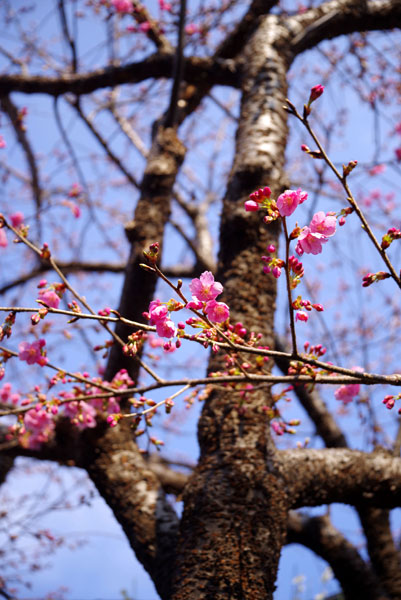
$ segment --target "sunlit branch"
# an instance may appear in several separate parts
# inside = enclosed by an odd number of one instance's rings
[[[56,97],[68,93],[79,95],[89,94],[99,89],[127,83],[133,84],[152,78],[167,78],[172,71],[173,55],[156,53],[141,61],[121,66],[110,66],[84,74],[74,74],[50,77],[14,75],[0,75],[0,86],[4,94],[16,91],[29,94],[40,93],[48,94]],[[186,82],[196,84],[203,82],[212,85],[226,85],[235,88],[239,86],[238,70],[232,60],[216,60],[209,58],[186,57],[184,65],[184,78]]]

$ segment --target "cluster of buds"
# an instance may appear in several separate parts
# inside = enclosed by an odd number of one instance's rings
[[[309,341],[305,341],[304,346],[304,351],[307,355],[307,356],[311,358],[316,359],[325,355],[327,349],[320,344],[315,345],[311,346]]]
[[[393,395],[386,395],[382,402],[385,404],[386,408],[390,410],[394,407],[396,401],[400,399],[401,398],[401,394],[399,394],[395,396]],[[399,414],[401,414],[401,407],[398,411]]]
[[[380,271],[376,273],[369,273],[363,277],[363,281],[362,286],[364,287],[368,287],[376,281],[380,281],[386,279],[390,277],[390,273],[382,271]]]
[[[265,264],[263,268],[263,272],[267,274],[272,273],[274,277],[278,279],[280,277],[282,269],[285,265],[284,261],[274,256],[262,256],[261,259]],[[274,245],[272,244],[267,247],[267,251],[270,253],[274,253],[276,249]]]
[[[354,212],[354,208],[352,207],[347,207],[343,209],[342,209],[338,215],[338,222],[339,226],[343,226],[344,225],[346,221],[346,217]]]
[[[271,190],[268,186],[263,188],[261,188],[250,194],[249,199],[244,204],[245,210],[248,212],[254,212],[259,210],[259,208],[263,208],[267,211],[267,215],[264,217],[264,221],[266,224],[270,223],[275,220],[280,216],[275,200],[271,198]]]
[[[143,330],[139,330],[129,335],[126,343],[122,349],[124,354],[131,357],[135,356],[141,348],[143,343],[147,338],[146,334]]]
[[[401,238],[401,230],[397,229],[393,227],[389,229],[382,239],[381,246],[382,249],[387,249],[391,244],[394,240],[399,239]]]
[[[297,311],[296,316],[296,320],[305,322],[308,320],[308,316],[305,310],[311,312],[314,308],[318,312],[322,312],[324,309],[322,305],[317,303],[312,303],[308,300],[303,300],[301,296],[298,296],[292,303],[292,308]]]
[[[31,322],[33,326],[37,325],[41,320],[45,318],[48,313],[48,308],[41,308],[36,313],[31,316]]]
[[[0,327],[0,341],[2,341],[5,337],[8,338],[11,336],[12,332],[12,327],[15,322],[16,314],[15,312],[10,312],[7,316],[4,322]]]
[[[289,268],[292,273],[291,278],[291,289],[295,289],[300,282],[304,274],[303,264],[293,255],[289,257]]]

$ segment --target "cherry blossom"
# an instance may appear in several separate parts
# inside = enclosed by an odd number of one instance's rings
[[[43,366],[47,364],[48,360],[46,356],[46,352],[45,347],[46,342],[43,338],[35,341],[31,344],[28,342],[21,342],[19,345],[19,360],[26,361],[28,365],[37,364]]]
[[[10,219],[12,226],[16,228],[23,223],[24,219],[24,216],[22,212],[17,212],[10,215]]]
[[[335,215],[328,213],[326,214],[322,211],[318,211],[320,212],[315,213],[310,223],[310,229],[312,233],[320,233],[326,237],[330,237],[335,234],[336,228],[336,219]]]
[[[205,310],[207,317],[213,322],[217,323],[221,323],[225,321],[229,318],[229,308],[226,304],[221,302],[216,302],[215,300],[211,300],[206,303]]]
[[[60,298],[53,289],[40,289],[38,296],[38,298],[40,301],[45,303],[48,307],[57,309],[59,307],[60,299]]]
[[[350,384],[348,385],[343,385],[338,388],[334,393],[336,399],[343,402],[343,404],[347,404],[351,402],[355,396],[359,394],[360,388],[360,384]]]
[[[132,12],[133,10],[133,5],[131,1],[132,0],[112,0],[112,4],[116,11],[117,12],[121,14],[127,14]]]
[[[281,217],[290,216],[295,210],[299,204],[301,204],[306,200],[308,196],[307,192],[303,192],[299,187],[297,190],[287,190],[282,194],[278,197],[276,203]]]
[[[44,443],[48,441],[55,428],[55,424],[51,414],[38,405],[37,407],[26,412],[24,416],[24,424],[19,433],[20,442],[22,446],[32,449],[38,449]]]
[[[328,239],[325,235],[315,232],[314,234],[309,227],[304,227],[299,235],[297,244],[295,250],[300,257],[304,253],[316,255],[322,252],[322,244],[326,243]]]
[[[173,321],[169,319],[164,319],[166,320],[160,320],[156,322],[156,328],[157,334],[161,337],[163,337],[170,338],[174,336],[176,332],[176,329],[175,325]]]
[[[194,297],[201,301],[207,302],[214,299],[223,292],[223,287],[221,283],[215,282],[213,274],[209,271],[205,271],[205,272],[201,274],[200,279],[196,278],[192,280],[189,286],[191,292]]]

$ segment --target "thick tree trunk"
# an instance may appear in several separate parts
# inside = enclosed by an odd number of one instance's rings
[[[265,389],[254,392],[246,406],[239,407],[240,396],[234,391],[228,392],[214,391],[205,404],[199,424],[200,460],[184,495],[185,507],[182,523],[173,596],[174,600],[204,599],[223,600],[266,600],[272,597],[280,553],[286,534],[288,504],[284,487],[276,472],[274,447],[270,439],[269,424],[261,407],[271,401],[269,390]],[[224,299],[230,306],[232,323],[240,321],[249,329],[264,334],[261,343],[273,346],[273,331],[276,289],[275,280],[263,275],[260,258],[269,243],[277,244],[278,226],[265,227],[260,214],[247,214],[242,205],[251,191],[268,184],[277,194],[284,185],[284,152],[287,133],[285,110],[287,61],[277,42],[281,32],[275,17],[266,17],[250,40],[245,50],[240,123],[236,141],[236,154],[224,202],[221,226],[219,265],[217,277],[225,286]],[[221,367],[221,363],[212,358],[210,365],[211,370]]]
[[[119,307],[120,313],[129,319],[136,321],[143,321],[142,313],[147,310],[155,290],[157,277],[151,273],[141,268],[140,263],[146,262],[142,253],[151,243],[159,242],[163,239],[165,226],[170,215],[172,191],[178,171],[184,159],[185,153],[185,148],[178,138],[173,128],[165,128],[160,124],[153,141],[141,187],[141,194],[136,207],[134,220],[126,226],[126,232],[131,245],[130,255],[127,264],[123,287]],[[114,345],[111,351],[105,375],[105,380],[111,380],[115,373],[122,368],[126,368],[134,380],[138,377],[138,364],[131,358],[124,355],[119,345]],[[123,324],[117,324],[116,332],[124,341],[133,330]]]

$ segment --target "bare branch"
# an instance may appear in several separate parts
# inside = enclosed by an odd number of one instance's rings
[[[384,595],[377,580],[369,567],[352,544],[333,526],[328,516],[312,517],[290,511],[289,516],[287,535],[287,543],[296,543],[304,545],[328,562],[341,586],[346,600],[354,600],[359,597],[368,600],[384,599]]]
[[[375,0],[371,1],[365,0],[332,0],[319,6],[287,20],[286,26],[296,30],[297,32],[291,43],[291,48],[295,55],[315,46],[324,40],[359,31],[384,30],[393,29],[401,26],[401,3],[397,0]]]
[[[173,62],[173,55],[156,53],[141,61],[121,66],[113,66],[107,67],[83,74],[72,74],[50,77],[14,75],[0,75],[0,87],[3,95],[15,91],[29,94],[42,93],[57,96],[67,93],[78,95],[88,94],[102,88],[115,86],[126,83],[137,83],[152,78],[167,78],[171,77]],[[232,60],[216,60],[209,58],[187,57],[184,64],[184,79],[189,83],[198,84],[203,81],[211,85],[226,85],[237,88],[239,84],[238,70]]]

